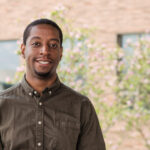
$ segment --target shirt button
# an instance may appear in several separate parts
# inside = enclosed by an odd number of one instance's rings
[[[33,93],[29,92],[29,96],[32,96],[32,94]]]
[[[40,121],[38,121],[38,124],[41,125],[43,123]]]
[[[53,94],[52,93],[52,91],[49,91],[49,95]]]
[[[39,105],[42,106],[42,102],[39,102]]]
[[[34,94],[37,94],[37,91],[34,91]]]
[[[40,147],[42,144],[41,142],[38,142],[37,145],[38,146]]]

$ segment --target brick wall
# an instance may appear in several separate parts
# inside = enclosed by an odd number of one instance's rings
[[[50,0],[45,0],[41,1],[33,0],[0,0],[0,21],[1,19],[0,28],[0,40],[13,39],[20,38],[25,27],[30,21],[33,18],[38,17],[45,13],[49,12],[60,3],[69,8],[68,17],[73,18],[75,24],[79,26],[82,24],[86,24],[90,26],[94,26],[97,28],[97,32],[93,35],[95,39],[101,43],[105,43],[112,46],[116,45],[116,35],[119,33],[125,33],[144,32],[150,30],[150,1],[148,0],[90,0]]]

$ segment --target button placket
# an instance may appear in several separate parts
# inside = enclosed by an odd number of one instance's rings
[[[44,114],[43,107],[43,103],[41,102],[39,102],[39,107],[38,105],[37,110],[36,125],[36,140],[37,150],[43,150],[43,135],[44,137],[43,132],[44,132],[43,129],[43,112]]]

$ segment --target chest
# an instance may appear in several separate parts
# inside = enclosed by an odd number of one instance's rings
[[[71,106],[72,105],[67,106],[63,106],[68,104],[64,104],[61,106],[62,108],[58,110],[56,105],[53,105],[53,103],[44,103],[40,102],[37,104],[23,104],[25,105],[20,104],[12,106],[7,112],[9,117],[9,119],[4,116],[6,114],[1,114],[3,115],[3,119],[1,125],[1,135],[2,141],[6,150],[25,150],[29,149],[50,150],[71,150],[69,149],[75,150],[78,139],[78,137],[80,133],[80,120],[77,116],[76,111],[73,113],[74,108],[70,108]]]

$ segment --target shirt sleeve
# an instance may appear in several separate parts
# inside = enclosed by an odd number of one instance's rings
[[[96,114],[95,110],[93,106],[89,100],[85,100],[82,105],[81,114],[81,129],[80,134],[78,140],[77,146],[77,150],[106,150],[105,145],[104,139],[102,134],[102,130],[101,130],[97,115]]]
[[[0,150],[3,150],[1,137],[1,129],[0,132]],[[0,129],[1,127],[1,111],[0,113]],[[0,111],[1,109],[1,104],[0,106]],[[0,100],[0,102],[1,102],[1,101]]]
[[[0,150],[3,150],[1,139],[0,140]]]

